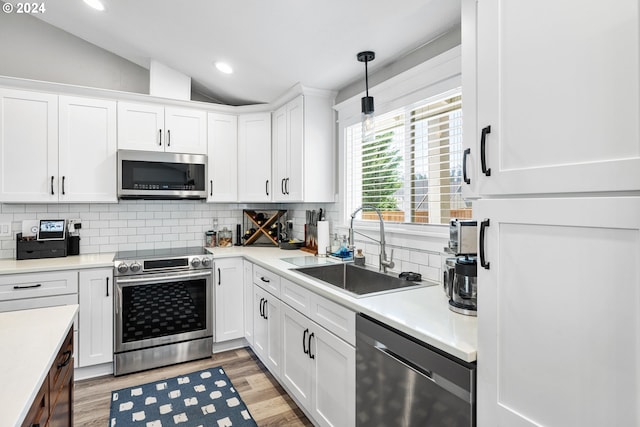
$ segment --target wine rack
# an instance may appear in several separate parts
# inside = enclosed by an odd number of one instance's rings
[[[244,225],[243,246],[254,245],[264,245],[268,246],[272,245],[279,246],[280,235],[285,226],[287,217],[287,210],[243,210]]]

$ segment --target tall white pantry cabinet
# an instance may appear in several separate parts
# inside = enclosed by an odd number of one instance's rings
[[[638,0],[621,0],[613,3],[570,0],[554,1],[462,0],[463,87],[467,178],[463,191],[473,201],[474,217],[479,221],[478,310],[478,427],[640,425],[640,196],[640,17]]]

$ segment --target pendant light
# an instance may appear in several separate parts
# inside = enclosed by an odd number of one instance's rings
[[[365,142],[373,140],[374,132],[374,122],[373,118],[374,114],[374,98],[368,95],[368,62],[375,59],[375,53],[371,51],[364,51],[357,54],[357,58],[359,62],[364,62],[365,66],[365,86],[366,90],[365,97],[361,98],[362,116],[362,141]]]

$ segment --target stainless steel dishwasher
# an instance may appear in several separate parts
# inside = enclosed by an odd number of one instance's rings
[[[476,365],[459,360],[360,313],[356,319],[356,426],[383,427],[401,426],[421,427],[476,426]]]

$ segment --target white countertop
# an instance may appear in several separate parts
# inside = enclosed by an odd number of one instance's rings
[[[417,339],[431,345],[467,362],[475,362],[477,355],[477,318],[456,313],[448,309],[448,299],[439,285],[396,291],[377,295],[355,298],[342,291],[294,271],[295,265],[281,259],[305,256],[314,257],[308,253],[297,250],[283,250],[267,247],[234,247],[230,248],[208,248],[215,259],[240,256],[291,281],[307,288],[324,297],[351,309],[368,315]]]
[[[440,286],[423,287],[398,291],[377,295],[355,298],[337,289],[294,271],[295,265],[281,259],[306,256],[313,258],[311,254],[298,250],[281,250],[275,247],[235,246],[228,248],[206,248],[214,255],[214,259],[229,257],[242,257],[320,295],[355,311],[364,313],[417,339],[431,345],[467,362],[475,362],[477,355],[477,318],[452,312],[448,307],[448,301]],[[8,274],[58,270],[109,267],[113,266],[113,253],[108,254],[94,254],[35,260],[0,260],[0,274]]]
[[[0,259],[0,275],[5,274],[32,273],[35,272],[76,269],[81,269],[107,267],[113,267],[113,260],[115,253],[103,253],[101,254],[86,254],[55,258],[49,258],[25,260],[5,259]]]
[[[74,317],[78,309],[78,305],[69,305],[56,307],[0,313],[0,341],[3,349],[0,353],[0,364],[3,368],[0,372],[0,403],[0,427],[9,426],[17,426],[22,423],[36,395],[49,373],[49,369],[62,345],[65,338],[73,323]]]

